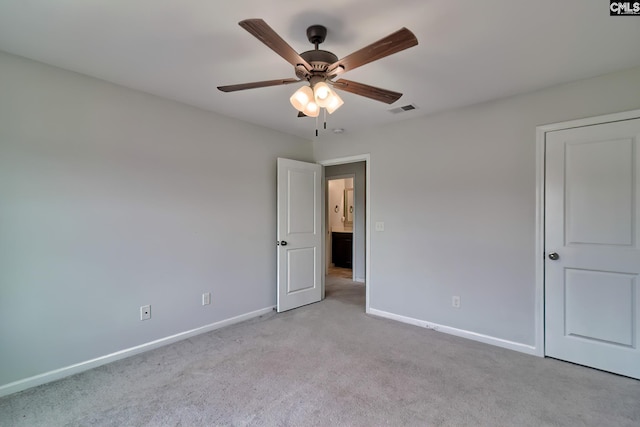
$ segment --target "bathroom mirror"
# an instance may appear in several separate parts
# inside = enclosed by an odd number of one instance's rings
[[[344,191],[344,219],[345,217],[344,224],[345,227],[352,227],[353,225],[354,209],[353,188],[346,188]]]

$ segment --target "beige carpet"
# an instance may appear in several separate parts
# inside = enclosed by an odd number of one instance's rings
[[[335,426],[640,426],[640,381],[550,359],[543,359],[364,314],[364,286],[342,278],[330,278],[325,301],[281,314],[273,314],[212,332],[0,399],[0,426]]]
[[[353,273],[352,269],[339,267],[329,267],[328,270],[328,275],[332,277],[335,277],[351,279],[353,278]]]

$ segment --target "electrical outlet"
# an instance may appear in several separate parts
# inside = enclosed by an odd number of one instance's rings
[[[202,306],[211,304],[211,293],[209,292],[207,292],[202,294]]]
[[[140,320],[149,320],[151,317],[151,306],[149,305],[145,305],[140,307]]]
[[[375,230],[379,232],[383,232],[384,230],[384,222],[380,221],[379,221],[375,223]]]
[[[460,308],[461,300],[460,301],[460,296],[452,296],[452,307],[456,308]]]

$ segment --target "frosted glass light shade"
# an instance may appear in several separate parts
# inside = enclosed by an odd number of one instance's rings
[[[305,108],[302,112],[307,116],[311,117],[315,117],[319,116],[320,108],[315,102],[311,101],[309,102],[308,102]]]
[[[332,95],[331,95],[328,103],[325,108],[329,114],[331,114],[341,106],[345,103],[344,102],[335,92],[336,91],[332,91]]]
[[[314,95],[312,89],[308,86],[303,86],[296,91],[290,98],[290,102],[295,109],[306,114],[305,109],[309,103],[313,101]]]
[[[317,103],[319,107],[326,107],[329,102],[333,92],[328,85],[324,82],[317,82],[314,87],[313,90],[315,102]]]

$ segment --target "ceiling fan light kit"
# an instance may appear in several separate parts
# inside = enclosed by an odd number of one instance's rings
[[[316,83],[313,89],[315,102],[317,103],[319,107],[326,108],[330,100],[330,98],[333,94],[333,92],[325,82],[321,80],[321,82]]]
[[[326,111],[330,114],[331,114],[341,106],[344,104],[344,101],[339,97],[337,93],[333,92],[332,96],[326,106]]]
[[[290,98],[290,102],[295,109],[301,112],[304,112],[305,107],[314,100],[314,95],[312,89],[308,86],[303,86],[296,91]]]
[[[319,81],[314,84],[313,79],[311,79],[311,86],[304,86],[300,88],[290,97],[290,101],[293,107],[307,116],[313,117],[317,117],[321,108],[325,108],[330,115],[339,108],[344,102],[335,91],[330,88],[328,84],[323,81]]]
[[[333,89],[342,90],[390,104],[398,100],[403,94],[396,92],[344,79],[332,80],[338,76],[363,65],[409,48],[418,44],[417,38],[409,29],[403,28],[341,59],[331,52],[318,49],[319,44],[324,42],[328,30],[322,25],[312,25],[307,30],[307,39],[314,45],[315,49],[298,54],[269,26],[261,19],[246,19],[238,24],[294,66],[297,79],[272,80],[223,86],[218,86],[219,90],[226,92],[287,84],[305,81],[309,83],[295,91],[289,100],[293,107],[300,112],[299,116],[317,117],[323,107],[330,115],[345,103]]]
[[[312,101],[308,103],[307,104],[301,112],[306,116],[311,117],[318,117],[320,111],[320,107],[314,102]]]

